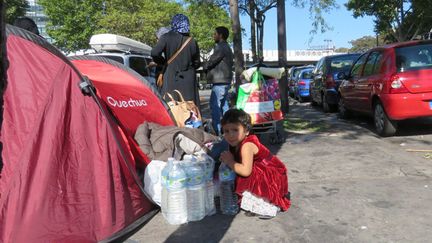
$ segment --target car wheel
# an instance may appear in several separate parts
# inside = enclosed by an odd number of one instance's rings
[[[331,104],[328,103],[326,95],[322,94],[321,101],[322,101],[322,105],[324,112],[326,112],[327,113],[336,111],[337,107],[337,105]]]
[[[344,101],[343,97],[341,97],[339,98],[338,107],[339,112],[338,114],[339,118],[346,119],[347,119],[352,115],[350,110],[347,109],[345,105],[345,101]]]
[[[293,92],[289,92],[289,96],[292,98],[294,98],[295,97]]]
[[[327,104],[327,99],[325,95],[323,94],[321,95],[321,99],[323,110],[323,111],[327,113],[330,112],[330,107],[328,103]]]
[[[314,97],[311,92],[310,98],[311,106],[318,106],[318,104],[314,99]]]
[[[304,98],[299,95],[298,97],[298,101],[301,103],[304,102]]]
[[[391,136],[395,134],[397,129],[397,124],[395,121],[391,121],[388,117],[381,103],[377,102],[374,107],[374,122],[376,131],[379,135],[384,137],[389,136]]]

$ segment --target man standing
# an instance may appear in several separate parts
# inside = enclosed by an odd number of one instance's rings
[[[233,53],[230,47],[226,41],[229,35],[229,30],[225,27],[221,26],[216,28],[214,33],[213,38],[216,43],[213,54],[210,57],[208,62],[204,65],[204,69],[207,73],[207,81],[213,85],[210,100],[210,105],[212,120],[212,125],[217,135],[221,135],[221,119],[223,115],[228,109],[228,101],[227,97],[233,75],[232,69],[233,65]]]

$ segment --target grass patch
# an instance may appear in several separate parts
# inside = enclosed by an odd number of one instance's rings
[[[290,117],[291,118],[286,118],[284,121],[284,128],[289,131],[296,132],[300,131],[315,132],[322,132],[327,130],[331,127],[330,126],[329,124],[323,121],[314,121],[314,122],[298,118]]]

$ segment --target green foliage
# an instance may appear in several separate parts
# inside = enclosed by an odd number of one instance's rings
[[[97,33],[109,33],[122,35],[148,44],[152,46],[157,42],[155,33],[160,27],[169,26],[172,16],[178,13],[184,13],[184,11],[179,4],[172,1],[162,0],[158,1],[152,0],[131,0],[127,1],[119,0],[108,0],[106,6],[106,14],[101,19],[99,23],[101,28],[97,30]]]
[[[376,42],[376,37],[370,36],[363,36],[363,37],[353,40],[349,42],[352,46],[353,47],[349,50],[352,52],[362,52],[366,51],[371,48],[376,46],[377,40]]]
[[[322,34],[323,33],[327,30],[331,30],[332,29],[326,22],[323,15],[324,13],[328,13],[334,8],[338,8],[339,6],[336,2],[335,0],[292,0],[294,6],[302,8],[308,7],[310,14],[310,18],[313,22],[312,23],[312,27],[313,27],[311,31],[312,34],[316,34],[319,30]]]
[[[215,45],[214,41],[212,37],[216,27],[220,26],[224,26],[231,30],[230,19],[227,12],[223,9],[215,4],[209,3],[191,3],[187,8],[186,12],[190,20],[192,36],[194,36],[198,42],[200,48],[201,54],[204,58],[213,49]]]
[[[13,23],[17,17],[25,15],[26,9],[28,6],[28,4],[26,0],[8,0],[5,2],[6,10],[6,23],[13,24]]]
[[[336,47],[335,52],[340,53],[346,53],[350,51],[350,49],[345,47],[339,47],[341,48],[337,48]]]
[[[47,32],[55,41],[55,45],[59,48],[65,51],[71,51],[86,48],[88,48],[88,43],[91,36],[99,27],[98,22],[102,15],[103,0],[84,0],[80,1],[74,0],[40,0],[39,2],[44,8],[45,13],[49,17],[49,21],[47,25]]]
[[[197,40],[201,50],[205,54],[209,52],[214,46],[214,42],[212,36],[215,27],[220,26],[230,27],[230,20],[226,11],[219,6],[211,3],[201,3],[198,1],[187,0],[183,2],[168,0],[94,0],[40,0],[40,4],[44,7],[46,15],[49,17],[48,29],[48,33],[55,41],[55,45],[65,51],[70,51],[87,48],[90,37],[94,34],[101,33],[110,33],[125,36],[148,44],[152,46],[156,44],[157,39],[155,33],[160,27],[169,26],[172,16],[178,13],[184,13],[189,17],[191,24],[191,33]]]
[[[375,28],[376,32],[386,35],[386,40],[391,41],[403,41],[411,39],[420,34],[422,34],[431,28],[432,14],[432,10],[430,7],[432,0],[384,0],[380,1],[370,0],[349,0],[346,6],[348,10],[353,10],[353,17],[374,16],[375,18]]]

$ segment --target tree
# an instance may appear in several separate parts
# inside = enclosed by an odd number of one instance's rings
[[[254,16],[256,16],[254,1],[249,1],[249,12],[251,27],[250,33],[251,33],[250,41],[251,45],[252,57],[252,62],[255,63],[257,62],[257,46],[256,39],[257,41],[256,34],[256,24]]]
[[[172,16],[178,13],[184,13],[184,11],[178,3],[171,1],[163,0],[159,1],[151,0],[130,0],[126,1],[120,0],[108,0],[106,4],[106,13],[104,14],[99,22],[101,28],[97,30],[97,33],[111,33],[125,36],[142,42],[152,46],[156,44],[157,39],[155,33],[160,27],[169,26]]]
[[[55,45],[62,50],[67,52],[75,50],[88,48],[89,39],[99,27],[98,23],[102,16],[103,6],[103,0],[84,0],[80,1],[74,0],[40,0],[39,4],[43,6],[45,13],[49,19],[47,26],[47,32],[55,41]]]
[[[239,15],[238,4],[238,0],[229,0],[229,7],[232,26],[232,30],[234,47],[235,68],[236,90],[238,90],[238,88],[241,83],[241,81],[240,76],[243,70],[244,66],[244,60],[242,52],[242,42],[241,29]]]
[[[341,48],[336,48],[335,51],[337,53],[347,53],[351,50],[349,48],[343,47],[339,47]]]
[[[287,72],[287,70],[287,65],[286,30],[285,6],[285,0],[277,0],[277,15],[278,37],[278,63],[280,67],[284,67]],[[287,89],[288,85],[287,74],[285,71],[285,73],[280,80],[279,85],[282,101],[282,110],[285,114],[289,112],[289,102]]]
[[[28,8],[28,4],[26,0],[9,0],[4,3],[6,8],[6,23],[13,24],[13,23],[17,17],[22,16],[24,16],[27,8]]]
[[[313,22],[312,23],[312,28],[310,32],[312,34],[316,34],[319,30],[322,34],[323,33],[329,29],[331,29],[331,28],[326,22],[323,16],[323,13],[329,13],[332,9],[337,8],[339,7],[336,2],[335,0],[292,0],[293,5],[300,8],[305,8],[307,5],[310,13],[310,18]]]
[[[253,59],[257,54],[261,59],[263,55],[264,26],[266,16],[265,13],[269,10],[276,7],[277,0],[241,0],[239,6],[239,8],[244,12],[250,16],[251,20],[251,42],[253,48],[254,46],[252,43],[257,43],[257,48],[256,52],[252,47],[252,53]],[[258,37],[257,41],[255,40],[255,36]],[[256,29],[255,28],[256,24]]]
[[[351,52],[363,52],[368,50],[380,44],[378,43],[384,44],[385,42],[382,38],[382,37],[377,38],[372,36],[364,36],[362,37],[348,42],[353,46],[348,50]]]
[[[429,0],[385,0],[381,1],[369,0],[349,0],[346,6],[348,10],[353,10],[353,17],[375,16],[375,32],[385,34],[388,40],[399,41],[403,41],[411,39],[424,32],[430,29],[432,17],[432,11],[430,7],[431,1]]]

